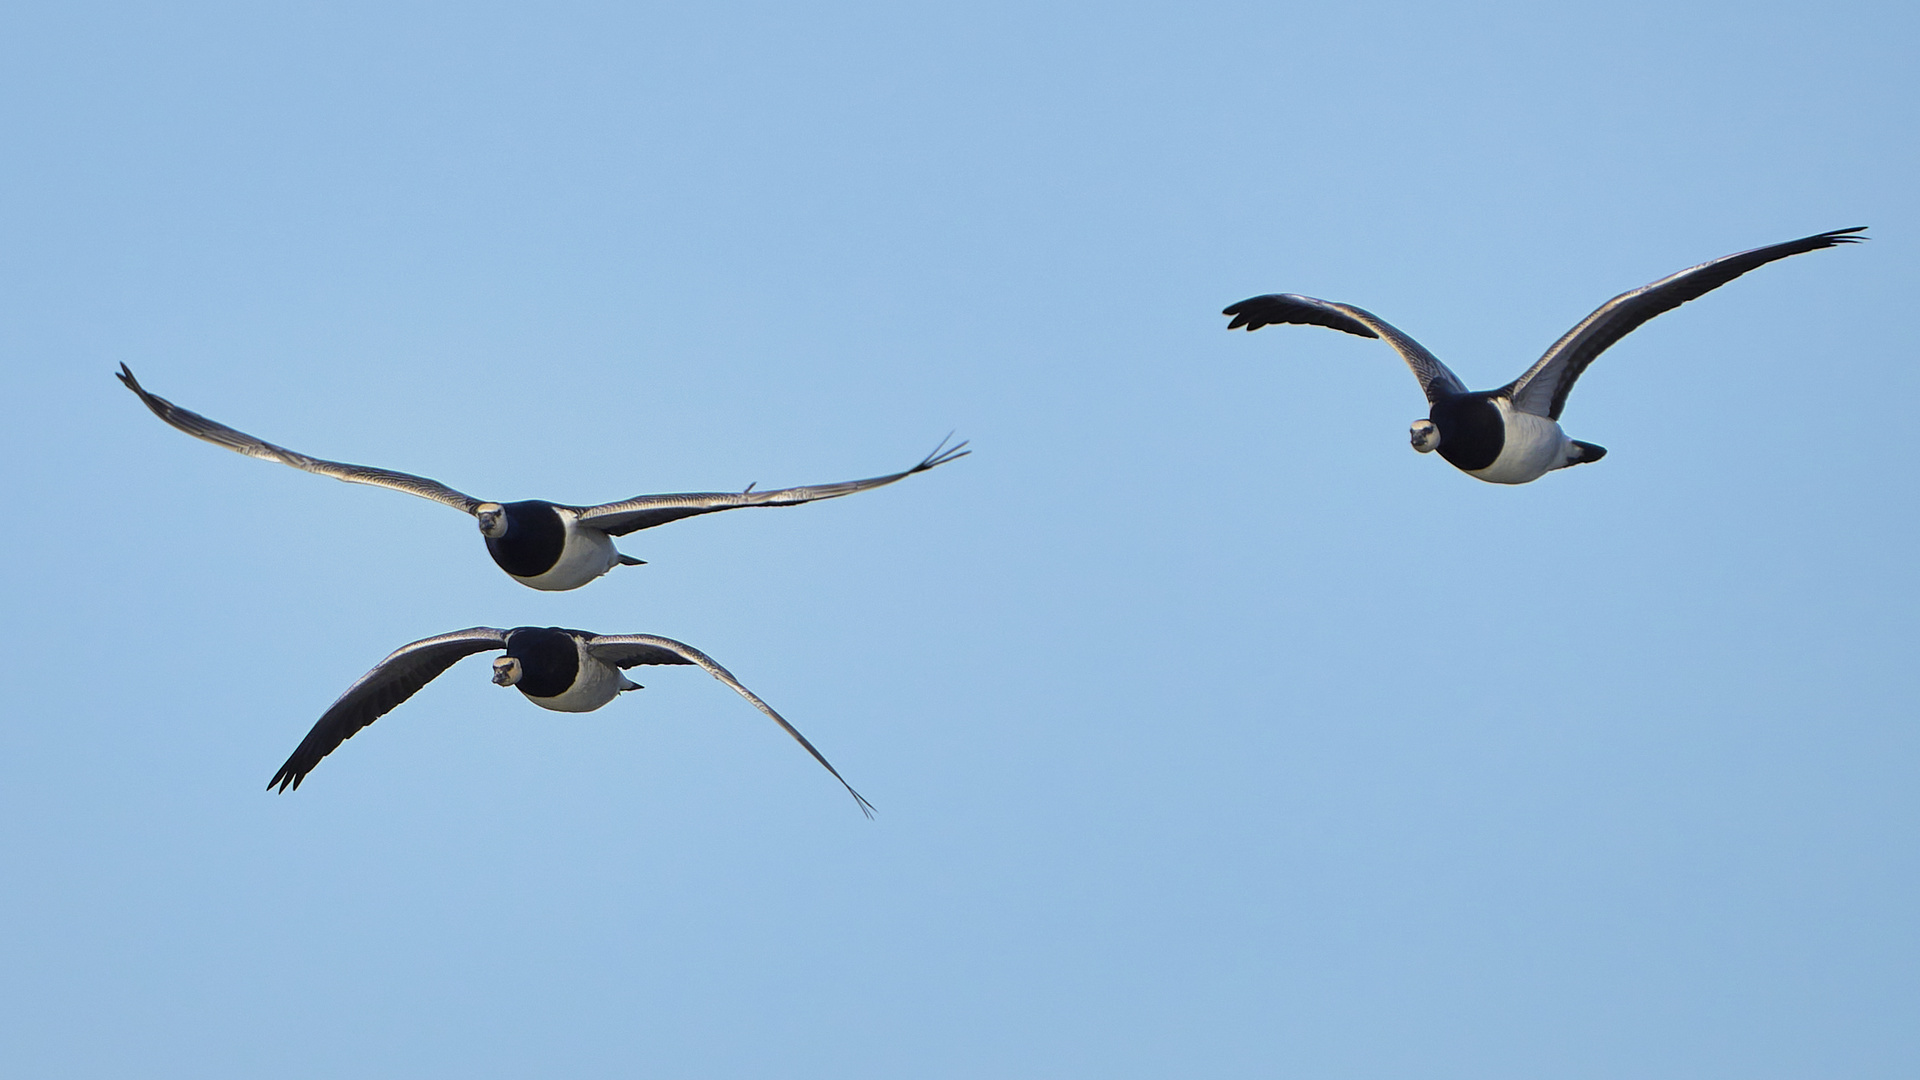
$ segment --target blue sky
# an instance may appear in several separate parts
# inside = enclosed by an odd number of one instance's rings
[[[9,380],[5,750],[0,765],[0,1046],[23,1076],[728,1076],[1901,1077],[1919,1068],[1913,479],[1916,14],[1900,4],[1343,5],[333,5],[71,5],[13,12],[0,43],[0,346]],[[1861,223],[1874,241],[1776,263],[1642,327],[1587,372],[1562,419],[1608,459],[1515,489],[1480,484],[1405,445],[1418,387],[1385,346],[1305,326],[1226,334],[1222,305],[1285,290],[1364,305],[1416,336],[1478,388],[1503,384],[1603,299],[1709,257]],[[904,468],[954,429],[978,452],[899,486],[814,507],[707,517],[627,539],[645,565],[560,596],[521,589],[490,565],[469,521],[429,503],[246,460],[165,429],[110,377],[125,361],[158,394],[301,452],[422,473],[484,497],[596,502],[647,492],[834,481]],[[538,711],[469,660],[329,758],[296,795],[261,788],[327,703],[393,647],[459,626],[549,624],[680,637],[712,654],[804,730],[881,812],[874,822],[758,713],[697,671],[648,671],[646,690],[584,717]]]

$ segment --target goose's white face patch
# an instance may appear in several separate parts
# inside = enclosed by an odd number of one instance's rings
[[[483,535],[491,540],[503,537],[508,529],[503,507],[499,504],[491,503],[484,503],[475,508],[475,514],[479,528]]]
[[[494,683],[503,687],[515,685],[521,677],[522,673],[521,664],[518,658],[504,656],[494,659],[493,664],[494,673],[492,679]]]
[[[1441,445],[1441,436],[1438,427],[1431,420],[1423,419],[1412,423],[1410,427],[1411,444],[1416,451],[1424,454],[1435,450]]]

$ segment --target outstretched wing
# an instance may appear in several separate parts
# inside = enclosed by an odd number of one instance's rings
[[[592,637],[587,643],[588,650],[595,657],[623,668],[656,664],[698,665],[740,695],[773,720],[804,748],[853,795],[865,815],[872,818],[873,808],[802,734],[760,698],[745,687],[729,672],[699,650],[676,640],[652,635],[604,635]]]
[[[432,480],[404,473],[313,458],[264,441],[177,406],[163,398],[145,391],[124,363],[117,376],[156,416],[182,432],[251,457],[277,462],[310,472],[349,482],[390,488],[434,500],[471,514],[482,502]]]
[[[269,783],[268,789],[297,789],[305,776],[340,744],[394,708],[461,659],[474,653],[505,647],[505,630],[477,627],[417,641],[395,651],[356,682],[325,712]]]
[[[1762,265],[1797,254],[1863,241],[1866,237],[1854,235],[1867,227],[1837,230],[1722,257],[1679,272],[1613,298],[1565,334],[1526,373],[1502,390],[1519,410],[1558,420],[1576,379],[1599,354],[1648,320],[1717,288]]]
[[[619,536],[697,515],[744,507],[788,506],[838,497],[886,485],[969,454],[966,440],[948,448],[944,442],[914,467],[899,473],[857,481],[757,492],[751,489],[738,493],[692,493],[643,496],[620,502],[591,507],[568,507],[578,515],[579,523]]]
[[[1417,342],[1373,314],[1357,307],[1294,294],[1269,294],[1251,298],[1225,308],[1222,313],[1233,317],[1228,329],[1244,327],[1250,332],[1267,325],[1285,323],[1319,325],[1364,337],[1384,339],[1396,350],[1414,373],[1430,403],[1444,396],[1466,392],[1466,387],[1447,367]]]

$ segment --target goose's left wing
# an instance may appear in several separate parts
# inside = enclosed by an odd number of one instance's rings
[[[187,434],[251,457],[282,463],[302,470],[348,482],[389,488],[429,499],[472,514],[481,501],[431,479],[394,471],[315,458],[272,444],[173,404],[168,400],[144,390],[124,362],[116,376],[161,420]]]
[[[890,484],[969,454],[966,440],[948,448],[944,442],[911,469],[880,477],[847,482],[755,492],[752,488],[740,493],[692,493],[651,495],[593,507],[567,507],[577,515],[580,523],[617,536],[698,515],[744,507],[790,506],[847,495]]]
[[[1611,299],[1560,338],[1526,373],[1502,390],[1518,410],[1558,420],[1574,382],[1599,354],[1645,322],[1686,302],[1699,297],[1767,263],[1798,254],[1867,240],[1857,235],[1867,227],[1855,227],[1815,235],[1733,254],[1697,265]]]
[[[873,808],[802,734],[760,698],[741,684],[733,675],[705,654],[689,645],[672,639],[651,635],[598,635],[587,641],[587,649],[595,657],[624,669],[640,665],[697,665],[744,698],[769,717],[801,745],[849,791],[867,817],[873,817]]]

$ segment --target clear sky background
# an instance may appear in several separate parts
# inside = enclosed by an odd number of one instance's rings
[[[361,1077],[1908,1077],[1920,1070],[1920,823],[1914,457],[1920,17],[1910,3],[1628,3],[1598,4],[701,4],[16,5],[0,38],[0,352],[7,370],[4,749],[0,754],[0,1046],[14,1076]],[[1481,484],[1406,446],[1423,399],[1386,346],[1306,326],[1227,334],[1222,305],[1291,290],[1367,306],[1422,340],[1477,388],[1502,385],[1602,300],[1709,257],[1863,223],[1873,242],[1774,263],[1635,332],[1586,373],[1563,419],[1609,457],[1517,489]],[[828,482],[902,469],[955,429],[975,454],[895,487],[813,507],[711,516],[626,539],[647,564],[558,596],[520,588],[491,565],[470,521],[431,503],[247,460],[166,429],[111,377],[123,360],[158,394],[301,452],[427,474],[485,498],[595,502],[649,492]],[[542,712],[468,660],[325,761],[297,794],[262,786],[334,696],[395,646],[466,625],[553,624],[681,637],[720,659],[805,731],[880,811],[870,824],[825,773],[753,709],[695,670],[647,670],[648,689],[584,717]]]

